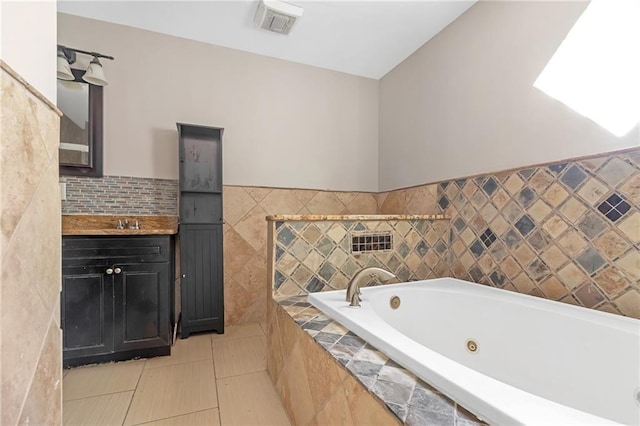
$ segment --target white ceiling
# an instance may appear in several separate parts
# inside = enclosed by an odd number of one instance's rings
[[[288,36],[257,29],[252,22],[258,0],[214,1],[71,1],[59,0],[57,11],[153,31],[338,71],[376,79],[382,77],[474,4],[475,0],[458,1],[454,0],[432,1],[322,1],[293,0],[289,2],[304,8],[304,13]]]

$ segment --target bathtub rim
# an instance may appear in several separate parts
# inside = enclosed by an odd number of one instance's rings
[[[448,358],[420,344],[400,333],[380,317],[371,304],[366,302],[366,293],[373,288],[362,288],[363,301],[361,309],[350,309],[345,301],[345,290],[311,293],[307,297],[308,302],[368,342],[396,362],[471,411],[480,418],[491,423],[501,424],[620,424],[611,420],[575,409],[530,393],[487,376]],[[463,286],[466,290],[478,287],[484,292],[492,292],[496,295],[512,297],[521,302],[534,300],[542,304],[542,308],[548,308],[551,301],[452,278],[439,278],[435,279],[385,285],[374,287],[378,289],[396,286],[413,287],[427,284],[434,286],[446,282],[449,288],[439,287],[453,293],[456,286]],[[637,320],[603,312],[588,310],[588,314],[602,315],[601,319],[608,322],[613,321],[637,328]],[[583,316],[586,308],[562,304],[570,312]],[[365,319],[368,327],[376,329],[376,335],[359,324],[357,320]],[[382,335],[388,337],[384,339],[377,336]],[[452,281],[457,282],[452,286]]]

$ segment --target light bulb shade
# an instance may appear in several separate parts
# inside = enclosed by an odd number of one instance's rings
[[[104,71],[97,57],[94,58],[89,65],[86,72],[83,76],[83,80],[91,84],[102,86],[106,86],[108,83],[105,76]]]
[[[72,73],[69,63],[66,58],[62,55],[58,55],[57,60],[57,77],[58,79],[70,81],[76,79]]]

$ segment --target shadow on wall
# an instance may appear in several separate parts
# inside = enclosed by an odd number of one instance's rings
[[[154,177],[167,175],[172,176],[173,179],[177,179],[178,173],[178,154],[177,129],[151,128],[153,145],[151,164]]]

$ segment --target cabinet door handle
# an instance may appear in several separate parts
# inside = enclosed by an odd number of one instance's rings
[[[121,268],[116,267],[114,270],[115,274],[120,274],[122,272]]]
[[[111,268],[109,268],[105,270],[106,274],[110,275],[113,274],[114,270]]]

